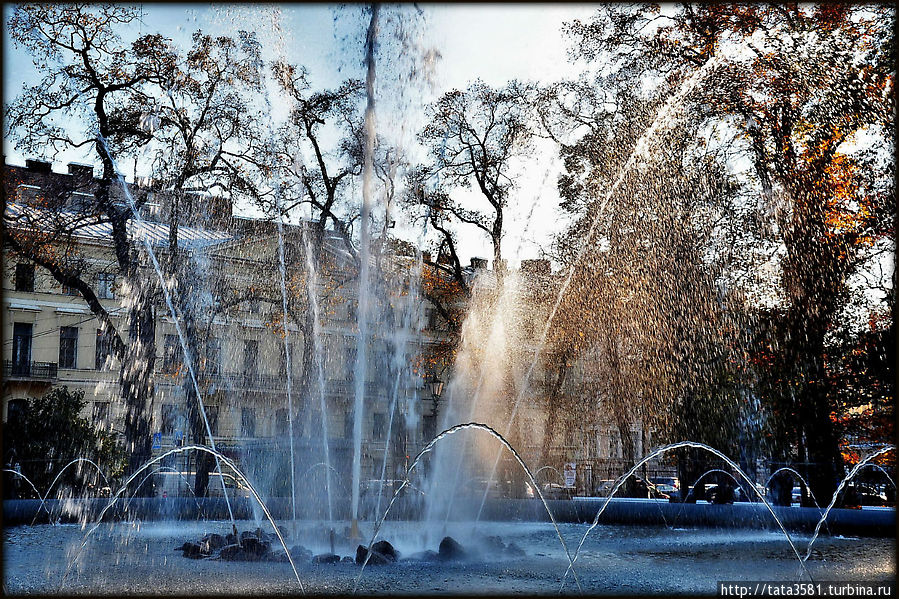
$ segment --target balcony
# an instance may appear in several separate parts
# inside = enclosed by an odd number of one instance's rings
[[[49,381],[57,379],[58,364],[50,362],[15,362],[11,360],[5,360],[3,364],[3,377],[7,380],[30,380]]]
[[[207,377],[209,381],[222,386],[240,389],[286,390],[287,386],[287,376],[282,374],[274,375],[251,373],[235,373],[207,373]],[[293,378],[293,385],[298,385],[297,376]]]
[[[355,383],[342,379],[328,379],[325,384],[325,390],[326,394],[344,397],[353,397],[355,394]],[[365,395],[369,397],[386,395],[387,389],[375,382],[368,381],[365,385]],[[314,380],[313,385],[317,392],[318,389],[318,382]]]

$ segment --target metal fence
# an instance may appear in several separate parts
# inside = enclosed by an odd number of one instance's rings
[[[4,378],[19,378],[42,379],[56,379],[58,371],[58,364],[50,362],[22,362],[5,360],[3,364],[3,374]]]

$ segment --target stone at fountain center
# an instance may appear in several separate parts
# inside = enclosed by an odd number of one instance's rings
[[[356,564],[361,565],[366,564],[366,557],[368,556],[367,565],[387,565],[394,562],[396,559],[390,559],[389,557],[374,550],[369,551],[364,545],[358,545],[357,547],[355,559]]]
[[[514,542],[510,542],[505,548],[505,552],[507,555],[519,557],[525,555],[525,551]]]
[[[248,531],[244,531],[240,533],[240,537],[239,538],[241,543],[246,539],[250,538],[254,538],[258,539],[259,538],[256,534],[255,532]]]
[[[244,552],[249,556],[260,558],[270,551],[270,545],[267,541],[261,540],[254,535],[242,539],[241,546]]]
[[[354,557],[350,556],[345,556],[340,560],[342,564],[343,563],[355,563]]]
[[[183,546],[182,545],[183,556],[188,558],[195,559],[200,559],[204,557],[208,556],[208,553],[204,553],[200,544],[191,542],[185,542]]]
[[[456,541],[451,537],[447,536],[442,539],[439,545],[438,552],[439,559],[444,560],[460,560],[465,559],[468,555],[465,549]]]
[[[393,562],[397,561],[401,555],[387,540],[382,540],[374,543],[371,547],[373,551],[383,555]]]
[[[228,544],[224,536],[214,533],[205,536],[200,543],[203,552],[209,554],[219,550]]]
[[[320,554],[313,557],[312,562],[316,564],[324,564],[337,563],[341,561],[341,557],[339,555],[328,553]]]
[[[236,561],[245,559],[240,545],[235,543],[227,545],[221,549],[219,556],[222,560]]]
[[[306,548],[301,545],[295,545],[290,548],[290,555],[295,561],[299,560],[304,561],[308,561],[312,559],[313,555],[312,551]]]

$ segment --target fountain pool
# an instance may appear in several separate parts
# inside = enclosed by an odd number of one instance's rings
[[[79,525],[17,526],[4,530],[4,591],[13,594],[62,592],[68,594],[299,594],[290,564],[187,559],[173,549],[187,538],[198,538],[208,532],[226,533],[231,526],[227,521],[163,522],[102,524],[90,542],[91,549],[75,566],[61,589],[59,583],[84,534]],[[768,580],[799,581],[800,567],[781,533],[772,531],[720,530],[611,525],[601,525],[587,538],[576,566],[585,594],[715,594],[718,580]],[[357,592],[361,594],[423,594],[556,593],[568,563],[551,523],[495,522],[481,523],[473,537],[468,523],[450,523],[446,532],[466,547],[481,551],[481,556],[464,562],[417,561],[406,557],[428,549],[435,551],[443,530],[430,531],[431,545],[422,545],[422,522],[387,521],[382,533],[401,553],[400,561],[390,566],[367,566]],[[883,581],[895,578],[894,540],[828,536],[817,541],[807,565],[815,580]],[[296,564],[308,594],[350,594],[360,567],[351,563],[313,564],[306,560]],[[330,551],[325,522],[301,521],[296,540],[315,553]],[[479,540],[493,534],[524,549],[524,557],[492,555]],[[590,525],[565,523],[559,525],[567,544],[575,546]],[[343,556],[355,554],[355,545],[336,543],[335,551]],[[806,546],[811,535],[794,534],[797,545]],[[565,593],[578,593],[575,584],[565,586]],[[339,529],[350,526],[348,521],[339,523]]]

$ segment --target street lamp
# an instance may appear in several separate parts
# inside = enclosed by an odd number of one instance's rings
[[[440,380],[436,375],[432,374],[430,379],[427,382],[431,391],[434,401],[439,401],[441,395],[443,390],[444,385],[444,381]]]

